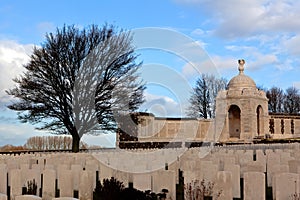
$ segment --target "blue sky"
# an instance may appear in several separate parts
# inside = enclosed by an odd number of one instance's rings
[[[146,97],[147,101],[140,110],[153,112],[159,116],[176,116],[183,115],[190,89],[194,86],[195,79],[203,72],[211,72],[228,79],[237,74],[237,60],[241,58],[246,60],[246,74],[252,77],[258,85],[268,88],[275,86],[285,89],[290,86],[300,87],[300,62],[299,58],[300,50],[300,2],[285,0],[217,0],[213,1],[199,0],[163,0],[141,1],[130,0],[124,1],[74,1],[60,0],[44,1],[38,0],[25,1],[1,0],[0,5],[0,145],[8,144],[23,145],[30,136],[45,134],[34,130],[32,125],[19,123],[14,112],[8,110],[6,107],[12,99],[3,92],[14,85],[11,80],[23,71],[22,64],[27,62],[33,46],[40,46],[44,41],[45,32],[54,32],[57,27],[74,24],[78,27],[85,27],[91,24],[97,24],[101,26],[106,23],[113,24],[123,29],[132,31],[135,35],[134,42],[140,55],[138,59],[144,63],[140,73],[147,83]],[[96,140],[101,145],[113,146],[115,140],[113,135],[84,138],[89,143]]]

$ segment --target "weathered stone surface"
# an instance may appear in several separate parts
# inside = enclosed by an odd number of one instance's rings
[[[72,176],[73,184],[73,189],[75,190],[79,190],[79,184],[80,178],[80,174],[83,169],[81,165],[71,165]]]
[[[79,191],[79,199],[84,200],[92,200],[93,198],[93,189],[94,191],[93,182],[90,180],[93,180],[93,176],[92,172],[86,171],[81,171],[80,174]]]
[[[0,200],[7,200],[7,195],[5,194],[0,193]]]
[[[11,193],[11,196],[12,200],[13,200],[16,198],[14,197],[22,194],[22,187],[24,186],[21,181],[21,170],[19,169],[14,169],[9,171],[9,183],[11,187],[10,189]]]
[[[7,168],[6,164],[0,164],[0,181],[1,179],[0,186],[0,193],[5,194],[7,193]]]
[[[32,195],[18,195],[20,196],[16,196],[15,199],[16,200],[42,200],[42,198],[38,196]]]
[[[160,171],[156,172],[152,175],[153,179],[153,191],[157,193],[161,192],[162,189],[166,189],[169,191],[169,195],[172,199],[176,199],[176,183],[175,172],[173,171]]]
[[[152,189],[151,186],[151,175],[149,174],[134,174],[133,177],[133,184],[134,188],[138,189],[142,191],[150,190]]]
[[[43,181],[42,196],[44,200],[50,200],[54,198],[55,196],[55,185],[56,175],[56,171],[55,171],[51,169],[45,169],[43,172]]]
[[[72,172],[71,170],[67,170],[63,169],[58,171],[58,187],[60,190],[60,197],[73,197],[73,177]]]
[[[217,172],[217,177],[215,182],[214,195],[215,197],[216,193],[221,192],[220,195],[219,199],[226,200],[231,200],[233,199],[232,190],[232,173],[230,172],[224,171],[221,171]]]
[[[244,200],[265,200],[265,177],[264,173],[258,172],[247,172],[245,173],[244,174]]]
[[[234,198],[240,198],[241,195],[240,190],[240,166],[238,165],[229,164],[225,164],[224,168],[224,172],[225,171],[231,172],[232,176],[232,194]]]
[[[279,174],[276,174],[273,180],[273,197],[275,197],[274,199],[278,200],[282,200],[291,199],[291,198],[293,194],[298,194],[299,196],[299,185],[300,187],[299,178],[299,174],[291,173],[283,173]]]

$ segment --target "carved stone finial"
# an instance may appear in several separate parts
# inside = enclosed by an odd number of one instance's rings
[[[245,60],[243,59],[239,59],[241,60],[238,60],[239,67],[238,68],[240,74],[243,74],[244,72],[244,68]]]

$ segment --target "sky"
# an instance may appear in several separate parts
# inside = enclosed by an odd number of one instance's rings
[[[223,77],[229,80],[237,74],[237,59],[245,59],[245,73],[249,76],[261,87],[268,88],[275,86],[285,89],[291,86],[300,88],[300,56],[300,1],[280,0],[217,0],[213,1],[203,0],[159,0],[143,1],[133,0],[119,1],[115,0],[107,1],[88,0],[84,1],[58,0],[47,1],[37,0],[24,1],[20,0],[0,0],[0,145],[8,144],[23,145],[29,137],[37,135],[45,135],[49,133],[36,131],[33,125],[18,122],[16,113],[6,108],[12,101],[12,97],[8,96],[4,91],[14,86],[12,79],[23,73],[23,64],[27,63],[33,47],[40,47],[45,40],[45,33],[55,32],[56,28],[65,25],[74,25],[79,28],[83,28],[93,24],[101,26],[105,24],[112,24],[121,29],[133,32],[133,43],[139,56],[137,60],[143,62],[140,73],[147,86],[145,93],[146,102],[141,106],[140,111],[152,112],[157,116],[184,116],[185,110],[188,104],[188,98],[197,78],[202,73],[212,73],[219,77]],[[84,136],[84,141],[88,143],[111,147],[115,145],[115,134],[94,136]]]

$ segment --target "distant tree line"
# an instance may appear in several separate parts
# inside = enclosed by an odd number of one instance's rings
[[[68,136],[35,136],[29,138],[24,146],[25,149],[36,150],[71,150],[72,148],[72,137]],[[87,148],[87,144],[81,141],[80,144],[80,148]]]
[[[23,145],[17,146],[11,145],[7,145],[0,147],[0,151],[5,152],[10,152],[26,150],[71,150],[72,148],[72,137],[68,136],[35,136],[27,139],[26,143]],[[100,146],[90,146],[82,141],[80,143],[80,149],[93,149],[100,148]]]
[[[266,90],[266,94],[268,99],[269,99],[268,106],[269,112],[274,113],[299,114],[300,112],[300,93],[298,88],[292,87],[287,88],[285,91],[282,89],[278,87],[273,86],[272,88]]]

